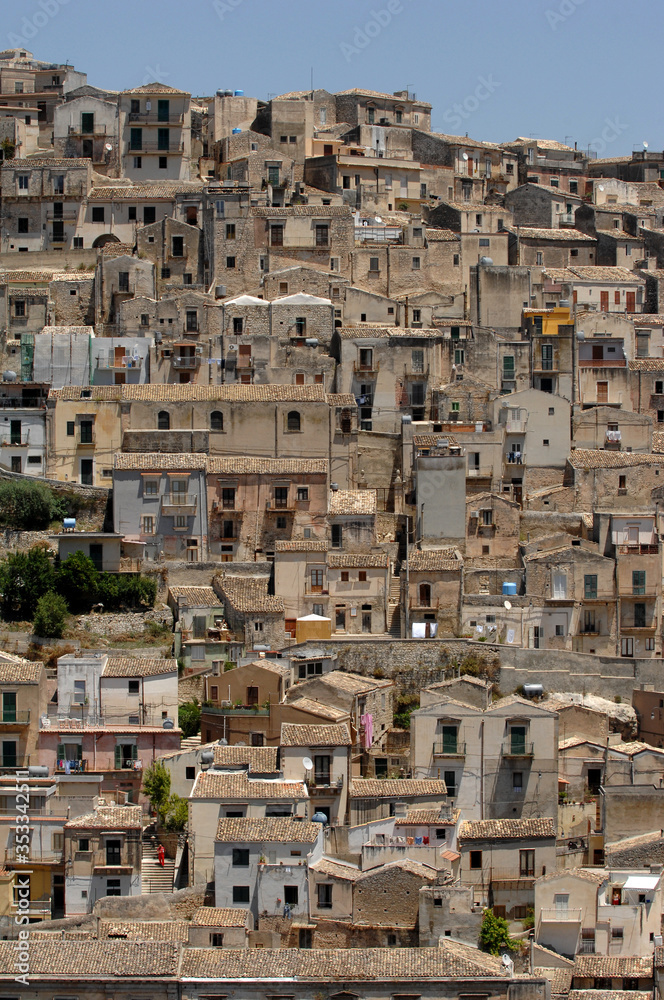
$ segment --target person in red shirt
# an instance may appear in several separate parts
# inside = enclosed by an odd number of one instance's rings
[[[165,867],[165,849],[161,843],[158,848],[158,860],[161,867]]]

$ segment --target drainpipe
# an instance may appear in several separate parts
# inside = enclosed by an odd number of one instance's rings
[[[484,820],[484,720],[481,720],[480,725],[480,818]]]

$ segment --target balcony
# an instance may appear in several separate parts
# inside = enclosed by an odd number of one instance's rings
[[[659,551],[659,546],[656,544],[624,543],[617,545],[617,550],[619,555],[657,555]]]
[[[102,355],[97,357],[96,362],[97,369],[110,370],[118,370],[137,369],[141,367],[143,360],[141,357],[110,355],[104,356]]]
[[[46,212],[46,220],[49,222],[77,222],[78,218],[78,213],[75,211],[62,212],[59,214],[55,213],[53,209],[48,209]]]
[[[0,725],[28,725],[30,722],[30,710],[18,711],[11,711],[5,710],[4,712],[0,712]]]
[[[62,862],[63,858],[63,850],[49,850],[43,849],[31,843],[27,854],[16,846],[7,847],[5,850],[5,863],[20,864],[45,863],[58,864]]]
[[[269,242],[270,249],[312,249],[329,250],[331,245],[329,238],[325,241],[318,239],[314,236],[299,236],[275,238],[271,235]]]
[[[171,357],[172,366],[177,370],[196,370],[200,364],[200,357],[196,355],[180,355]]]
[[[0,397],[0,409],[31,409],[46,408],[46,398],[32,397],[12,396],[10,397]]]
[[[540,923],[568,923],[581,924],[582,912],[581,908],[577,909],[552,907],[542,908],[539,912],[539,919]]]
[[[433,757],[449,757],[464,758],[466,754],[466,746],[465,742],[458,741],[454,742],[435,742],[433,745]]]
[[[336,781],[332,780],[330,775],[325,773],[320,773],[306,778],[305,781],[310,794],[327,795],[340,793],[343,788],[344,782],[343,776],[340,776]]]
[[[289,499],[286,501],[277,501],[273,500],[266,500],[265,505],[266,512],[271,513],[290,513],[294,512],[295,508],[294,502]]]
[[[502,748],[502,757],[534,757],[534,743],[525,741],[512,739],[504,742]]]
[[[20,435],[9,435],[9,437],[3,437],[0,441],[0,447],[9,447],[13,448],[20,447],[27,447],[29,443],[29,431],[28,431]]]
[[[181,514],[195,515],[197,508],[197,498],[196,494],[176,493],[164,494],[161,499],[161,507],[162,513],[166,516],[183,515]]]
[[[625,368],[627,364],[626,358],[583,359],[579,358],[578,361],[579,368]]]
[[[525,434],[527,429],[527,418],[520,419],[508,418],[505,423],[505,432],[509,434],[513,433],[516,434]]]
[[[177,142],[171,142],[167,148],[163,148],[156,140],[142,140],[140,146],[135,146],[127,142],[126,151],[126,155],[143,155],[147,154],[166,155],[177,153],[181,153],[185,150],[183,141]]]
[[[21,914],[26,914],[30,917],[36,920],[47,920],[51,918],[52,908],[51,897],[43,897],[38,900],[29,900],[29,907],[27,911],[22,908],[19,910],[18,902],[11,902],[11,913],[16,915]]]
[[[173,125],[182,125],[184,121],[184,117],[183,113],[177,113],[165,115],[161,115],[157,112],[130,112],[127,116],[129,123],[138,123],[148,125],[164,126]]]
[[[525,465],[525,452],[507,451],[509,452],[505,452],[505,464],[512,465],[521,466]]]
[[[92,129],[83,129],[81,125],[68,125],[68,135],[73,136],[79,136],[83,138],[92,138],[96,136],[105,136],[107,131],[107,124],[95,123]]]
[[[363,378],[374,377],[378,372],[380,368],[380,363],[377,361],[369,363],[363,363],[355,361],[353,365],[353,370],[356,375]]]

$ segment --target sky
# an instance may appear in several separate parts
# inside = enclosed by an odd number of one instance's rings
[[[40,60],[69,63],[88,74],[89,84],[119,91],[157,80],[197,96],[212,95],[218,89],[239,89],[262,100],[292,90],[309,89],[313,85],[333,92],[358,87],[390,93],[407,89],[433,105],[432,129],[500,143],[523,135],[563,141],[603,156],[627,155],[647,142],[653,151],[664,148],[656,96],[664,23],[664,3],[649,4],[645,25],[631,26],[640,8],[630,8],[621,0],[412,0],[115,0],[111,4],[88,0],[3,0],[0,24],[0,49],[25,46]]]

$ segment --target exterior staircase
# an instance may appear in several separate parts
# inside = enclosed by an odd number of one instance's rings
[[[141,873],[142,894],[157,893],[171,893],[173,889],[175,860],[166,857],[164,868],[159,863],[158,859],[157,842],[150,839],[143,841]]]
[[[388,602],[388,634],[394,638],[401,638],[401,608],[400,599],[401,585],[399,575],[391,576],[389,587]]]

